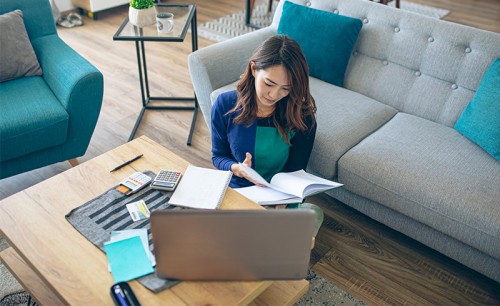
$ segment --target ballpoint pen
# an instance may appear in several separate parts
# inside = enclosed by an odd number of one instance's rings
[[[144,155],[142,154],[139,155],[121,164],[114,168],[115,169],[110,170],[110,172],[113,172],[120,169],[125,166],[142,157]]]

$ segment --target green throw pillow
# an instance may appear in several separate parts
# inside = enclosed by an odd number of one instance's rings
[[[315,9],[285,1],[278,29],[278,34],[284,34],[296,40],[303,50],[309,66],[309,75],[338,86],[343,86],[345,73],[352,51],[362,26],[362,20],[335,14],[330,12]]]
[[[463,135],[481,147],[495,158],[497,161],[500,160],[500,58],[494,61],[484,76],[476,93],[463,112],[455,125],[455,129]]]

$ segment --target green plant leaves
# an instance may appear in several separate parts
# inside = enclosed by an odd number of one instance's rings
[[[154,6],[154,0],[131,0],[130,2],[130,6],[136,9],[146,9]]]

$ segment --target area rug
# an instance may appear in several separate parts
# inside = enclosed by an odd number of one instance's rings
[[[358,300],[348,293],[344,291],[315,272],[311,271],[308,276],[310,283],[309,291],[296,303],[297,306],[312,305],[320,305],[331,306],[335,305],[354,306],[365,306],[363,302]],[[33,306],[37,304],[31,297],[8,271],[4,265],[0,262],[0,306],[20,306],[22,305]],[[9,246],[4,239],[0,237],[0,252]]]
[[[332,306],[336,305],[351,306],[366,306],[365,303],[355,298],[350,294],[336,286],[320,275],[316,273],[312,270],[308,278],[309,282],[309,290],[294,306],[317,305]]]
[[[198,35],[205,38],[216,42],[220,42],[228,39],[234,37],[256,30],[257,29],[245,25],[245,9],[236,13],[228,15],[212,21],[202,24],[198,26]],[[405,10],[431,17],[441,19],[450,13],[449,10],[432,7],[406,1],[401,1],[400,5],[402,10]],[[264,27],[270,25],[278,2],[274,2],[272,12],[268,13],[266,2],[255,7],[252,16],[251,23],[259,27]],[[395,6],[395,1],[391,1],[388,6]]]

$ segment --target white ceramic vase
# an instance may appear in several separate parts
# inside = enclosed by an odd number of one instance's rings
[[[146,9],[136,9],[130,6],[129,9],[129,22],[134,25],[141,28],[143,27],[152,25],[156,23],[156,10],[154,6]]]

